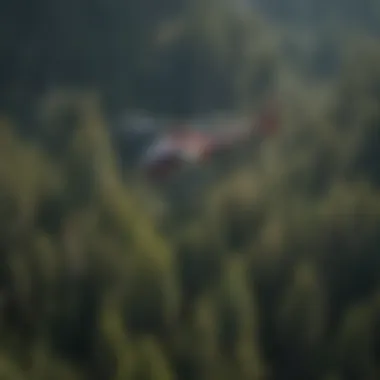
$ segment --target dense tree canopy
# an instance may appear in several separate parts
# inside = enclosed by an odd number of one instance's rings
[[[303,35],[281,37],[282,28],[271,12],[280,4],[276,1],[265,2],[264,16],[229,1],[151,1],[36,1],[12,0],[0,4],[1,107],[0,136],[0,375],[2,379],[196,380],[264,379],[369,380],[380,378],[380,253],[380,156],[380,44],[369,35],[378,13],[375,2],[323,2],[302,1],[319,9],[315,16],[329,8],[348,29],[354,13],[369,26],[330,41],[328,31],[317,35],[315,56],[306,49],[300,59],[290,46],[298,47]],[[272,91],[281,94],[284,111],[281,133],[252,152],[236,152],[240,160],[231,157],[191,176],[179,177],[174,185],[163,189],[149,187],[119,170],[117,152],[111,140],[112,119],[123,108],[143,108],[157,114],[181,117],[219,111],[243,111]],[[285,5],[305,21],[301,2],[290,1]],[[319,83],[322,61],[330,76],[328,82]]]

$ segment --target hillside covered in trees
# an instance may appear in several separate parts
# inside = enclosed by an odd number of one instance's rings
[[[364,12],[358,30],[351,29],[352,14],[342,1],[318,2],[319,6],[334,13],[343,27],[335,35],[331,28],[321,34],[306,24],[301,27],[314,37],[313,44],[270,13],[279,9],[279,1],[265,1],[267,9],[256,10],[260,3],[207,0],[74,1],[12,0],[0,4],[1,107],[0,126],[0,378],[6,380],[170,380],[306,380],[379,380],[380,374],[380,44],[369,17],[378,17],[376,2],[349,1]],[[178,192],[181,187],[156,189],[121,172],[118,163],[120,152],[114,148],[110,132],[114,118],[125,109],[143,109],[157,115],[184,118],[221,111],[242,112],[259,103],[267,94],[276,93],[282,102],[282,132],[226,171],[225,162],[190,178],[178,178],[183,187],[193,189],[202,174],[209,181],[184,204]],[[289,1],[288,6],[301,11],[301,2]]]

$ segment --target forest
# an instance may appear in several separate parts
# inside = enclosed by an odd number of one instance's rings
[[[11,380],[380,380],[380,7],[378,1],[256,0],[65,0],[3,0],[0,5],[0,255],[0,379]],[[155,188],[119,168],[120,153],[111,139],[114,120],[127,109],[145,110],[158,117],[170,116],[179,120],[220,112],[242,113],[260,103],[269,94],[276,94],[281,102],[281,133],[227,168],[224,162],[189,178],[179,178],[176,188]],[[180,197],[181,187],[195,192]],[[200,187],[201,176],[208,178]]]

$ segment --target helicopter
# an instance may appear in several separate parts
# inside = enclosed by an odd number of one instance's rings
[[[253,140],[260,142],[275,135],[280,127],[280,120],[279,107],[276,101],[267,102],[263,109],[257,114],[250,117],[242,118],[228,121],[225,126],[220,126],[215,130],[206,130],[199,128],[195,125],[184,125],[156,135],[151,141],[143,155],[139,164],[140,168],[144,175],[149,181],[157,183],[164,182],[171,178],[185,166],[201,167],[224,154],[242,147]]]

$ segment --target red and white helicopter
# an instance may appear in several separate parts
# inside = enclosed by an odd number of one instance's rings
[[[259,115],[255,117],[233,122],[231,125],[216,131],[211,132],[199,130],[193,127],[182,127],[166,133],[156,139],[148,148],[142,160],[141,165],[143,172],[149,180],[157,182],[164,181],[180,170],[184,165],[204,165],[209,160],[220,153],[235,149],[253,139],[259,139],[260,141],[275,134],[280,126],[279,108],[277,102],[271,101],[264,108]]]

